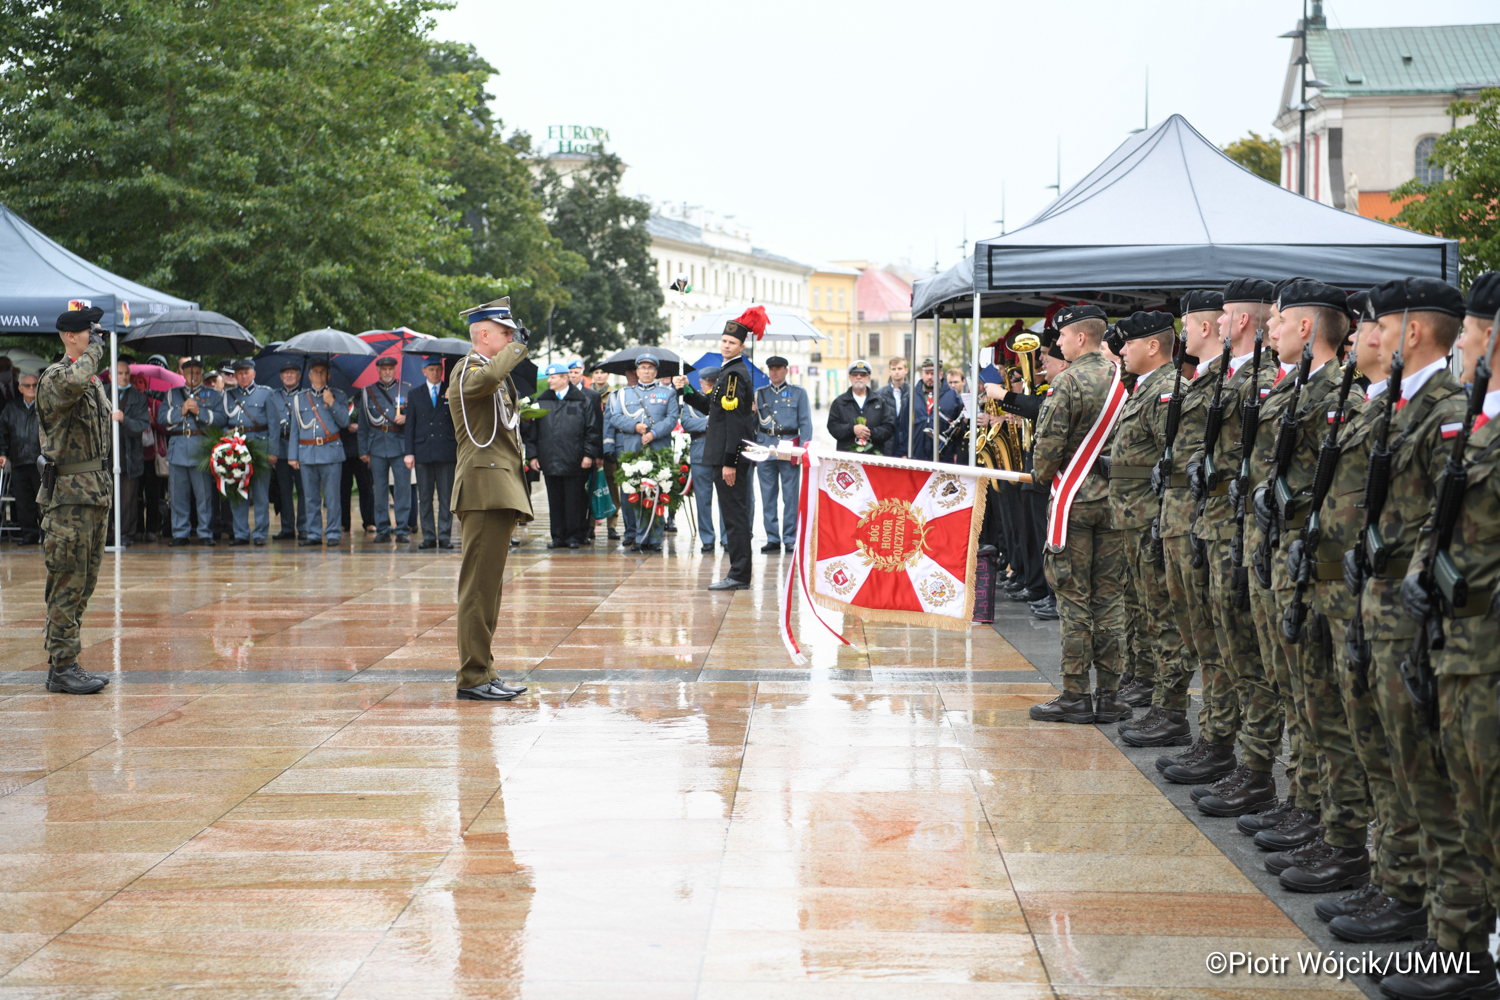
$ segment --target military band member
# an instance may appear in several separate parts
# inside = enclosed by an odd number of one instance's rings
[[[271,454],[271,434],[273,422],[279,422],[275,390],[255,382],[256,367],[254,361],[248,358],[231,362],[234,381],[222,394],[220,416],[227,427],[249,439],[263,442]],[[269,523],[269,489],[273,473],[271,469],[255,469],[249,484],[249,499],[240,497],[237,490],[228,490],[233,529],[232,547],[251,544],[252,531],[249,521],[250,506],[254,506],[253,542],[257,546],[263,546],[268,535]]]
[[[391,541],[392,527],[388,494],[394,489],[395,540],[399,545],[409,542],[407,527],[410,511],[410,473],[404,466],[405,432],[411,385],[396,378],[398,363],[396,357],[382,356],[377,359],[378,381],[360,391],[357,435],[360,458],[369,467],[372,478],[377,543]]]
[[[279,373],[280,386],[272,391],[275,424],[269,445],[269,460],[272,466],[281,509],[280,530],[273,536],[273,540],[296,540],[305,527],[305,494],[299,474],[289,463],[288,456],[292,431],[292,405],[301,385],[302,371],[299,363],[289,358],[282,363]]]
[[[669,386],[658,384],[659,359],[652,353],[643,353],[637,356],[637,385],[624,387],[611,393],[612,408],[609,412],[609,421],[615,432],[615,445],[621,457],[637,452],[662,450],[670,447],[672,433],[678,423],[679,405],[677,393]],[[640,513],[629,503],[624,508],[625,531],[624,548],[650,553],[662,552],[662,518],[653,518],[648,532],[640,522]]]
[[[529,485],[525,476],[518,401],[508,376],[527,355],[526,343],[515,340],[520,326],[512,317],[508,296],[465,311],[474,350],[459,364],[449,391],[449,406],[458,441],[458,457],[452,503],[462,531],[462,554],[458,590],[458,650],[457,697],[461,700],[510,701],[526,688],[502,683],[494,668],[492,646],[500,608],[505,567],[515,526],[533,520]]]
[[[181,370],[186,385],[170,389],[161,411],[161,421],[170,436],[168,447],[169,479],[173,546],[188,545],[192,523],[192,508],[196,509],[199,545],[215,546],[213,527],[214,517],[212,475],[205,469],[198,468],[202,459],[205,429],[221,421],[221,393],[203,384],[203,367],[201,359],[191,357],[182,359]]]
[[[345,454],[340,434],[349,424],[350,410],[346,394],[327,385],[329,367],[326,361],[316,360],[308,368],[308,387],[293,395],[291,406],[291,432],[288,449],[288,464],[300,473],[306,499],[304,533],[299,546],[314,546],[326,543],[335,552],[342,538],[340,480]]]
[[[923,361],[915,409],[915,420],[910,444],[912,457],[923,460],[956,463],[961,450],[966,452],[967,441],[958,425],[967,423],[962,398],[944,381],[935,380],[934,362],[930,358]],[[939,456],[934,460],[933,435],[934,408],[937,412]]]
[[[780,356],[773,356],[765,361],[770,383],[756,390],[756,413],[758,420],[758,443],[774,448],[783,440],[790,439],[796,447],[811,440],[812,432],[811,410],[806,389],[787,383],[788,360]],[[773,459],[758,463],[757,473],[763,522],[767,538],[761,553],[792,551],[795,546],[800,489],[800,466],[795,462]],[[781,503],[779,523],[777,505],[779,495]]]

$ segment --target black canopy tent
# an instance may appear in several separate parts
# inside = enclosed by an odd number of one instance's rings
[[[1353,290],[1402,276],[1431,276],[1457,284],[1459,272],[1458,241],[1423,234],[1338,210],[1265,181],[1225,156],[1178,114],[1128,139],[1090,173],[1020,229],[976,244],[974,255],[942,273],[914,283],[912,323],[920,319],[1039,316],[1055,300],[1096,303],[1113,317],[1141,309],[1163,309],[1175,313],[1181,293],[1193,288],[1222,286],[1234,278],[1309,276]],[[979,370],[978,337],[972,343],[971,371]]]

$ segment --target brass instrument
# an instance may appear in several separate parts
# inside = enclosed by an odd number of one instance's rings
[[[1035,381],[1034,355],[1042,346],[1041,337],[1026,330],[1022,329],[1014,331],[1006,337],[1005,346],[1014,353],[1025,384],[1027,395],[1034,395],[1036,390]],[[1024,421],[1021,431],[1021,441],[1024,449],[1029,450],[1032,444],[1033,429],[1031,421]]]

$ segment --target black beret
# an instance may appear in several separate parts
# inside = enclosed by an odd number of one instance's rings
[[[709,379],[716,380],[719,375],[721,370],[719,367],[711,365],[696,371],[700,379]]]
[[[1058,344],[1055,340],[1047,349],[1048,356],[1058,360],[1066,360],[1065,356],[1062,352]]]
[[[245,358],[237,360],[232,363],[231,367],[234,372],[238,372],[244,370],[255,370],[256,366],[252,359]]]
[[[1347,295],[1342,289],[1311,278],[1293,278],[1280,287],[1277,304],[1279,310],[1302,306],[1326,307],[1343,312],[1347,310]]]
[[[1243,302],[1268,303],[1274,301],[1274,285],[1268,280],[1255,278],[1241,278],[1229,282],[1222,291],[1224,304]]]
[[[1492,271],[1480,275],[1472,282],[1466,304],[1466,310],[1469,314],[1491,319],[1500,311],[1500,272]]]
[[[103,310],[97,306],[78,310],[70,310],[59,315],[56,324],[56,329],[60,332],[66,332],[75,333],[89,330],[92,324],[99,322],[103,316]]]
[[[1182,296],[1180,302],[1180,314],[1185,315],[1197,312],[1222,310],[1225,301],[1223,293],[1217,290],[1192,290]]]
[[[790,362],[784,357],[777,355],[767,359],[765,363],[767,367],[788,367]]]
[[[1154,336],[1166,331],[1173,331],[1175,327],[1173,316],[1169,313],[1158,311],[1137,311],[1130,316],[1123,318],[1116,324],[1116,328],[1122,335],[1120,339],[1126,341]]]
[[[1394,279],[1381,283],[1370,290],[1370,302],[1374,319],[1393,313],[1412,311],[1437,312],[1457,317],[1465,316],[1466,309],[1462,294],[1451,285],[1438,279],[1419,277],[1411,277],[1403,279]]]
[[[1369,314],[1370,295],[1368,290],[1358,290],[1348,294],[1346,298],[1346,307],[1354,322],[1358,323],[1369,321],[1373,318]]]
[[[1087,319],[1107,320],[1106,314],[1100,307],[1090,304],[1080,304],[1080,305],[1065,307],[1055,314],[1053,324],[1056,329],[1060,330],[1066,326]]]

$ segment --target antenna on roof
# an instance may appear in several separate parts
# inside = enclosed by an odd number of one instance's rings
[[[1000,235],[1005,235],[1006,228],[1006,223],[1005,216],[1006,212],[1005,189],[1005,181],[1002,177],[1001,186],[1001,209],[1000,218],[994,221],[1000,226],[1001,231]]]
[[[1060,135],[1057,140],[1057,164],[1056,183],[1052,185],[1047,185],[1046,189],[1057,190],[1059,198],[1061,193],[1060,178]]]
[[[1130,134],[1135,134],[1146,131],[1149,127],[1149,66],[1147,66],[1145,72],[1145,111],[1143,125],[1140,129],[1131,130]]]

